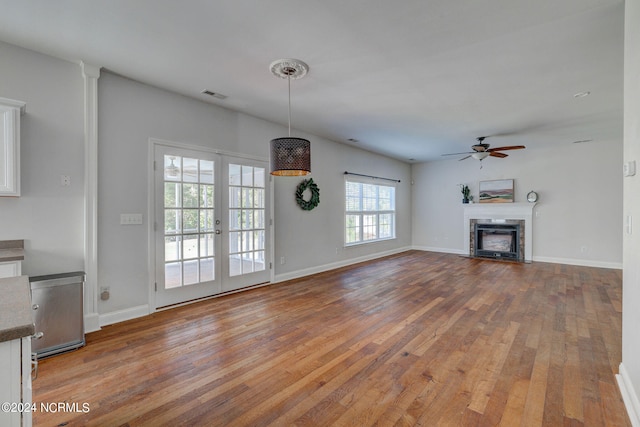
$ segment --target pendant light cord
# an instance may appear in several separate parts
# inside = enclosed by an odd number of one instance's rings
[[[288,135],[290,138],[291,134],[291,92],[290,79],[290,75],[287,76],[288,84]]]

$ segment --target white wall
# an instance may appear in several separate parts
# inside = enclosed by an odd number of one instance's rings
[[[411,244],[411,217],[410,168],[408,164],[365,151],[308,135],[303,135],[312,141],[312,177],[320,189],[320,204],[313,211],[304,211],[297,206],[294,195],[296,187],[302,179],[276,179],[275,200],[275,220],[277,281],[346,264],[348,260],[368,258],[371,254],[396,251],[400,248],[408,249]],[[396,185],[397,210],[396,215],[396,239],[369,244],[344,247],[344,171],[401,180]],[[286,263],[280,266],[281,255],[285,257]]]
[[[104,314],[130,309],[147,304],[149,277],[147,270],[148,251],[147,247],[148,235],[146,226],[120,226],[119,219],[120,213],[147,213],[148,137],[268,158],[269,139],[287,134],[285,127],[136,82],[104,71],[99,80],[99,188],[98,281],[100,287],[110,287],[111,299],[99,302],[99,313]],[[303,178],[274,177],[274,216],[275,266],[276,281],[343,263],[409,247],[411,242],[410,216],[409,165],[398,161],[309,135],[294,132],[294,136],[306,136],[312,143],[312,177],[320,188],[320,206],[309,212],[301,210],[294,201],[295,188]],[[398,239],[343,250],[343,174],[345,170],[402,179],[398,189]],[[286,261],[282,266],[279,261],[283,255]]]
[[[83,201],[84,174],[83,145],[84,141],[83,112],[83,81],[79,65],[64,61],[0,42],[0,96],[26,102],[26,114],[21,117],[21,198],[0,198],[0,240],[25,239],[26,258],[23,264],[23,273],[30,276],[84,270],[83,237],[84,208]],[[63,187],[60,183],[60,175],[71,176],[71,186]]]
[[[479,181],[498,179],[514,179],[515,202],[526,202],[526,194],[533,189],[539,193],[539,201],[535,208],[533,227],[533,260],[620,268],[622,260],[622,243],[620,231],[622,227],[622,179],[621,175],[622,141],[602,141],[580,144],[566,144],[547,149],[532,147],[512,153],[506,159],[488,158],[483,161],[483,169],[477,160],[445,160],[413,165],[413,246],[447,252],[464,253],[463,216],[462,198],[458,184],[468,184],[477,202]]]
[[[629,413],[634,426],[640,426],[640,312],[638,308],[640,302],[640,168],[634,177],[624,178],[624,215],[625,223],[628,216],[633,217],[632,234],[625,230],[624,237],[622,331],[622,362],[620,368],[619,384]],[[625,70],[624,93],[624,161],[637,161],[636,167],[640,167],[640,0],[625,0]]]

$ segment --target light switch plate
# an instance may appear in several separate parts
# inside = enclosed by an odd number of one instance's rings
[[[142,214],[120,214],[120,224],[123,225],[139,225],[143,223],[143,221]]]
[[[636,162],[634,161],[628,161],[623,164],[623,173],[625,177],[634,176],[636,173]]]

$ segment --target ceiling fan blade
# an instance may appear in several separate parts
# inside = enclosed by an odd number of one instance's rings
[[[464,157],[459,159],[459,161],[461,161],[471,157],[471,155],[468,155]],[[463,154],[465,153],[460,153]]]
[[[507,157],[509,155],[499,152],[498,152],[493,151],[488,154],[491,156],[501,158]]]
[[[491,148],[485,151],[493,152],[497,151],[514,150],[521,149],[525,149],[526,147],[522,145],[518,145],[514,146],[507,146]]]
[[[456,155],[471,154],[475,152],[461,152],[459,153],[450,153],[440,155],[442,156],[447,156]]]

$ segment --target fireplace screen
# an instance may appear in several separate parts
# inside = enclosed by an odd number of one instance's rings
[[[520,259],[519,248],[519,238],[520,226],[517,224],[483,224],[475,223],[475,249],[474,247],[475,256],[497,258]]]

